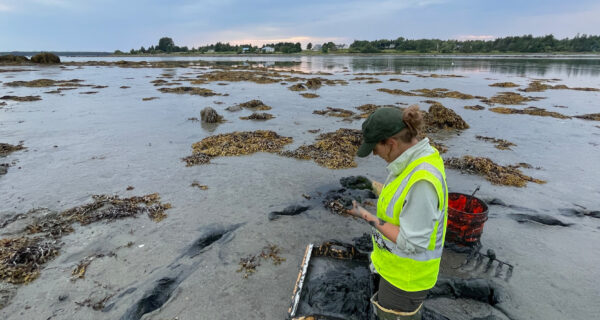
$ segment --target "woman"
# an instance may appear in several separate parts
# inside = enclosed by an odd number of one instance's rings
[[[436,149],[430,146],[428,138],[418,139],[419,131],[423,123],[423,119],[417,105],[413,105],[403,111],[397,108],[380,108],[370,115],[362,125],[363,142],[358,151],[358,157],[365,157],[372,153],[387,161],[389,174],[379,195],[376,216],[354,202],[350,214],[363,219],[373,227],[373,237],[374,249],[371,255],[372,266],[380,276],[379,290],[372,300],[380,319],[421,319],[422,303],[437,280],[445,235],[447,214],[447,189],[443,161]]]

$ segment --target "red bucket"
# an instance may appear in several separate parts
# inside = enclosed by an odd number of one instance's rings
[[[464,246],[473,246],[479,243],[480,238],[483,231],[484,224],[488,217],[488,207],[486,203],[479,199],[473,196],[459,193],[449,193],[448,214],[448,218],[446,234],[446,242]]]

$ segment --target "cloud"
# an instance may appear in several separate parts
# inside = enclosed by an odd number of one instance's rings
[[[9,12],[13,10],[13,8],[6,4],[2,3],[0,3],[0,12]]]
[[[496,38],[495,36],[491,35],[458,35],[460,36],[456,36],[455,39],[463,41],[468,40],[492,40]]]

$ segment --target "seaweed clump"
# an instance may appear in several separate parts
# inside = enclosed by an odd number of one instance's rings
[[[267,113],[261,113],[253,112],[250,116],[246,117],[240,117],[240,119],[245,120],[268,120],[273,118],[275,117],[271,114]]]
[[[10,238],[0,239],[0,280],[14,284],[21,284],[28,283],[36,279],[39,275],[41,266],[58,255],[58,245],[53,241],[47,241],[40,237],[33,238],[25,237],[18,237],[16,238]]]
[[[391,105],[381,105],[370,104],[366,104],[356,107],[356,109],[360,110],[362,113],[356,117],[358,118],[368,118],[368,116],[376,110],[383,107],[389,107],[398,108],[398,107]]]
[[[254,255],[250,255],[245,258],[241,258],[239,264],[240,268],[236,272],[244,272],[243,278],[248,278],[249,274],[250,275],[256,272],[256,268],[260,265],[260,260],[267,260],[271,259],[274,265],[278,265],[287,259],[280,256],[280,248],[276,245],[269,244],[262,249],[261,253]]]
[[[207,107],[202,110],[201,111],[201,119],[203,122],[210,123],[219,123],[224,121],[222,116],[217,113],[216,110],[210,107]]]
[[[322,83],[320,79],[318,78],[311,78],[313,79],[308,79],[306,82],[306,87],[313,90],[319,89],[322,85]]]
[[[305,85],[304,85],[300,83],[293,85],[287,88],[290,90],[293,91],[303,91],[307,90]]]
[[[495,163],[488,158],[482,157],[475,157],[467,155],[460,158],[451,158],[444,161],[449,168],[457,169],[467,173],[480,175],[484,177],[493,184],[520,187],[524,187],[528,181],[544,185],[545,181],[533,178],[522,173],[519,169],[523,165],[502,166]]]
[[[592,113],[594,114],[589,114],[574,116],[574,117],[586,120],[589,120],[600,121],[600,113]]]
[[[33,56],[30,61],[34,63],[45,64],[56,64],[61,62],[59,57],[56,55],[52,53],[47,52],[43,52]]]
[[[501,92],[496,95],[490,98],[481,99],[481,101],[489,105],[497,104],[512,105],[521,105],[523,102],[536,101],[544,98],[541,97],[526,97],[514,92]]]
[[[49,87],[54,86],[69,87],[73,87],[84,86],[80,82],[84,81],[79,79],[63,80],[56,80],[41,78],[43,79],[39,79],[28,81],[14,81],[6,83],[5,85],[13,87]]]
[[[247,102],[238,104],[239,107],[249,109],[251,110],[264,111],[272,109],[271,107],[265,104],[260,100],[255,99]]]
[[[518,109],[502,107],[495,107],[488,110],[498,113],[505,114],[524,114],[538,116],[547,116],[555,118],[564,119],[570,119],[571,117],[564,115],[560,113],[546,110],[542,108],[533,107],[529,107],[522,109]]]
[[[469,125],[457,114],[452,110],[448,108],[437,102],[433,102],[429,109],[429,111],[425,114],[424,118],[426,125],[426,131],[431,132],[435,131],[439,129],[454,129],[463,130],[469,128]]]
[[[506,140],[483,136],[477,135],[476,137],[477,139],[489,142],[494,143],[496,148],[502,150],[511,150],[510,147],[512,146],[516,146],[516,144]]]
[[[221,95],[209,89],[202,88],[196,87],[181,87],[169,88],[163,87],[165,88],[159,88],[158,90],[163,93],[189,94],[193,95],[197,95],[205,97],[219,95]]]
[[[316,142],[311,145],[304,145],[293,151],[287,151],[278,153],[283,156],[306,160],[312,159],[319,165],[332,169],[336,169],[356,167],[354,157],[362,140],[362,134],[360,130],[341,128],[334,132],[330,132],[321,134],[317,137]]]
[[[2,100],[11,100],[21,102],[37,101],[42,100],[40,96],[16,96],[6,95],[1,97],[0,98]]]
[[[17,145],[13,145],[5,143],[0,143],[0,156],[2,157],[6,156],[11,153],[17,151],[25,149],[25,148],[22,143],[22,142]]]
[[[346,118],[354,116],[356,114],[352,111],[340,108],[336,108],[328,107],[324,110],[317,110],[313,111],[313,115],[314,114],[329,116]]]
[[[299,94],[305,98],[315,98],[319,97],[319,95],[312,93],[301,93],[302,94]]]
[[[499,87],[508,88],[516,87],[520,86],[512,82],[497,82],[499,83],[495,83],[488,85],[491,87]]]
[[[8,54],[10,55],[4,55],[0,56],[0,64],[21,64],[30,62],[28,58],[24,56],[20,56],[14,55]]]
[[[288,137],[283,137],[272,131],[264,130],[258,130],[251,132],[236,132],[225,134],[210,136],[192,145],[193,152],[192,155],[183,159],[189,166],[209,163],[212,158],[219,156],[233,156],[246,155],[258,152],[269,152],[273,153],[278,152],[287,144],[292,143],[292,138]]]
[[[409,92],[398,89],[394,89],[380,88],[378,91],[396,95],[413,96],[417,96],[433,98],[448,98],[465,99],[469,99],[480,98],[469,94],[462,93],[458,91],[451,91],[447,89],[443,88],[425,89],[420,89],[412,90]]]
[[[561,84],[557,85],[552,85],[544,83],[540,80],[534,80],[529,84],[527,88],[523,89],[520,89],[520,91],[527,92],[541,92],[545,91],[549,89],[555,90],[560,89],[564,90],[566,89],[570,90],[585,91],[600,91],[600,89],[596,88],[584,87],[570,87]]]
[[[464,106],[465,109],[478,111],[486,109],[484,108],[486,107],[479,105],[476,105],[472,106]]]

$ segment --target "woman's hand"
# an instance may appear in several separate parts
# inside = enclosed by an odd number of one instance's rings
[[[347,210],[347,213],[355,217],[364,219],[364,220],[368,222],[374,220],[375,220],[375,218],[372,214],[357,203],[358,202],[354,200],[352,201],[353,207],[353,208],[349,210]]]

